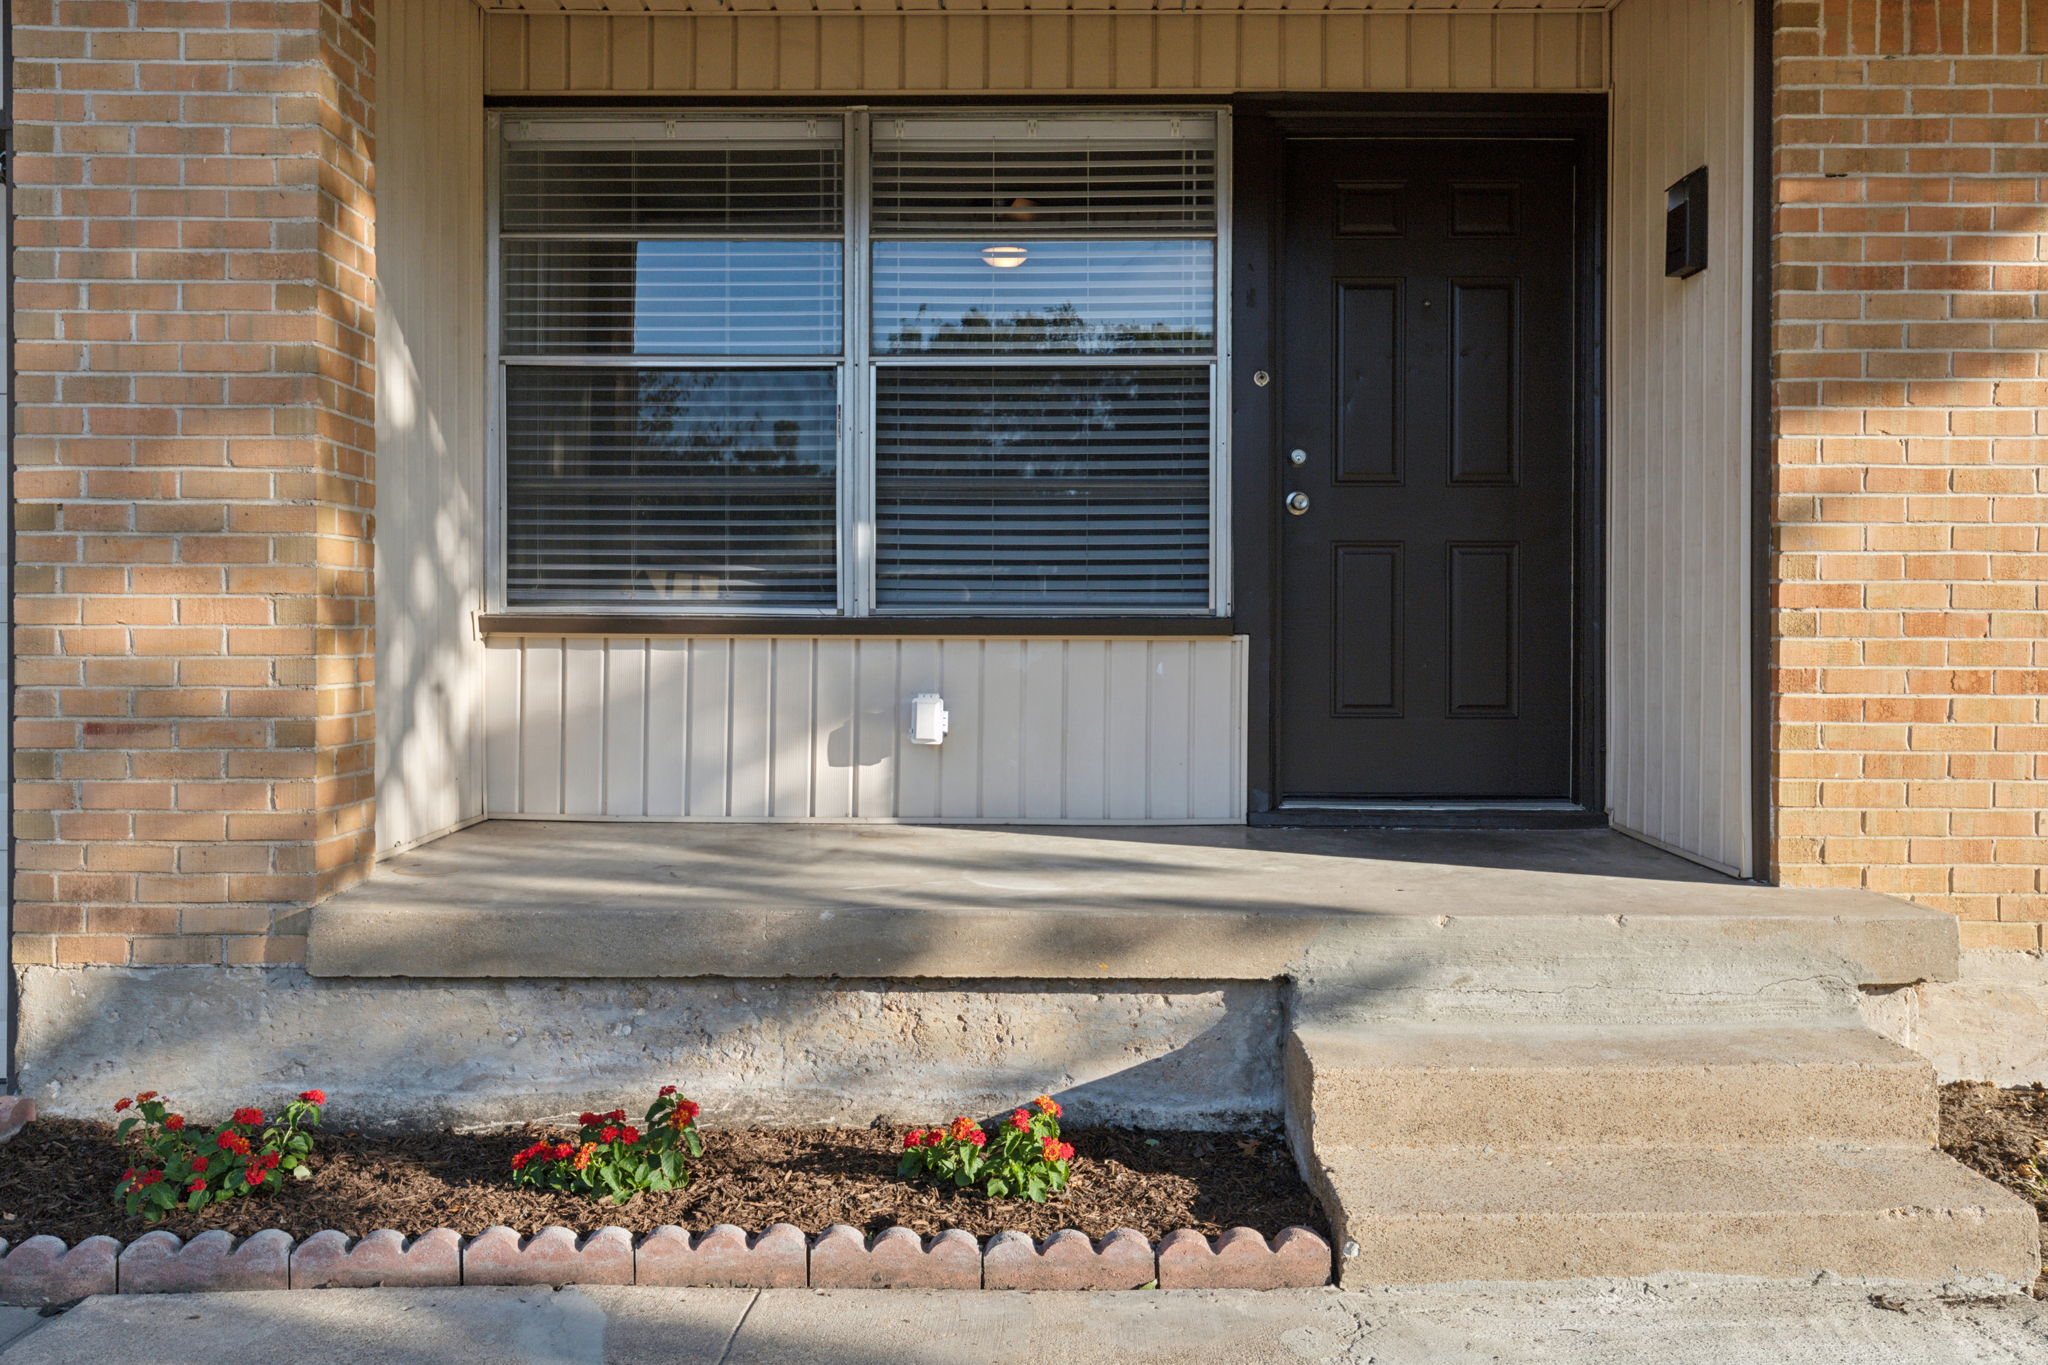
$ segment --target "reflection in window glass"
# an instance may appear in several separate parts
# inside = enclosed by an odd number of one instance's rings
[[[1020,239],[1014,242],[878,242],[873,249],[874,346],[879,353],[937,352],[983,354],[1011,351],[1078,354],[1199,353],[1214,349],[1214,244],[1206,240],[1158,241],[1119,240],[1086,242]]]
[[[507,354],[786,355],[837,353],[843,326],[839,242],[720,241],[714,240],[586,241],[509,239],[502,247],[504,348]]]
[[[508,600],[514,604],[583,599],[717,602],[737,605],[828,606],[836,600],[837,382],[831,369],[677,369],[517,366],[506,370],[506,469]]]

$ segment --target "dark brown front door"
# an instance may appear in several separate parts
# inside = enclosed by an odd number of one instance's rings
[[[1277,756],[1283,801],[1570,800],[1574,779],[1575,490],[1574,153],[1567,143],[1297,139],[1287,143],[1281,261],[1278,488],[1290,511],[1279,518]]]

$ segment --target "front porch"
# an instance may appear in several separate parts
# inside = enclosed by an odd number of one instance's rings
[[[616,987],[740,992],[751,1018],[725,1020],[734,1036],[776,1039],[776,1105],[826,1106],[811,1119],[845,1121],[848,1096],[886,1117],[1006,1105],[1027,1073],[1051,1077],[1073,1112],[1190,1125],[1279,1116],[1331,1223],[1347,1283],[1644,1273],[1656,1267],[1784,1276],[1819,1268],[1937,1280],[1962,1267],[2026,1277],[2034,1255],[2029,1211],[1934,1150],[1933,1076],[1926,1063],[1861,1024],[1864,991],[1955,973],[1955,928],[1947,916],[1866,892],[1780,889],[1733,881],[1609,831],[1462,834],[1281,829],[692,825],[493,821],[393,858],[374,878],[311,912],[309,986],[360,988],[371,978],[411,978],[415,1008],[495,979],[548,978],[561,1012],[539,1027],[629,1038],[607,1014]],[[733,1036],[662,1034],[662,1067],[682,1068],[707,1092],[734,1078]],[[638,1040],[583,1050],[586,1065],[616,1074],[648,1060]],[[546,1083],[509,1054],[498,1087],[541,1102]],[[727,1085],[736,1114],[764,1097]],[[586,1017],[578,977],[601,1004]]]

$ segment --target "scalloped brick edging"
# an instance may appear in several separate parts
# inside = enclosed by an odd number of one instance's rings
[[[217,1228],[184,1241],[165,1230],[148,1231],[126,1245],[99,1235],[70,1248],[53,1236],[36,1236],[14,1246],[0,1242],[0,1303],[42,1306],[103,1294],[395,1286],[632,1284],[669,1287],[1080,1290],[1211,1288],[1245,1289],[1312,1288],[1331,1282],[1330,1243],[1305,1227],[1284,1228],[1271,1242],[1251,1228],[1232,1228],[1213,1242],[1189,1228],[1173,1232],[1156,1245],[1132,1229],[1118,1229],[1098,1243],[1075,1229],[1062,1230],[1039,1243],[1020,1231],[1004,1231],[983,1242],[956,1228],[927,1239],[898,1226],[868,1238],[851,1226],[835,1225],[813,1239],[787,1223],[756,1233],[722,1224],[697,1235],[667,1225],[637,1239],[620,1227],[606,1227],[584,1238],[555,1225],[527,1238],[501,1225],[466,1239],[443,1227],[409,1239],[387,1228],[357,1239],[326,1229],[295,1244],[285,1232],[271,1228],[239,1240]]]
[[[22,1096],[0,1096],[0,1142],[5,1142],[20,1132],[23,1127],[36,1116],[36,1105],[33,1099]]]

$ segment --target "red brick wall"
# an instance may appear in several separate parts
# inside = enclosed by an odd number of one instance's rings
[[[16,963],[273,962],[299,959],[304,941],[294,911],[361,874],[370,852],[372,706],[369,525],[374,475],[370,202],[373,11],[367,0],[13,0],[17,126],[18,657]]]
[[[2037,949],[2048,912],[2048,714],[2048,547],[2044,547],[2048,322],[2048,0],[1781,0],[1777,7],[1776,404],[1776,869],[1786,883],[1863,886],[1944,908],[1962,917],[1964,945]]]

